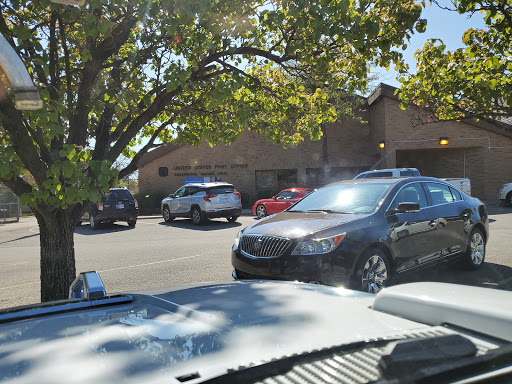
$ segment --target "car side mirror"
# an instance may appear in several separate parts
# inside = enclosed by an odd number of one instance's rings
[[[83,299],[100,298],[106,296],[106,290],[100,276],[97,272],[93,271],[79,273],[79,275],[72,283],[69,290],[69,299]]]
[[[406,202],[401,202],[396,209],[388,211],[388,215],[393,215],[399,213],[415,213],[420,211],[420,207],[418,203]]]
[[[175,196],[175,194],[173,193],[169,195],[170,198],[174,198]]]

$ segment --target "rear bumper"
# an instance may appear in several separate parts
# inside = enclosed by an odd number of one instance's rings
[[[235,216],[240,216],[242,212],[242,208],[233,208],[231,209],[227,209],[211,211],[204,211],[204,215],[208,218],[225,218]]]
[[[101,223],[105,222],[122,221],[136,221],[139,215],[139,209],[127,212],[121,212],[113,214],[108,215],[104,215],[100,212],[96,213],[95,218],[96,222]],[[88,214],[86,218],[82,217],[82,221],[89,221]]]

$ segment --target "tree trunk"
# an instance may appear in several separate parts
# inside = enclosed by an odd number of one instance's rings
[[[330,171],[328,153],[327,131],[325,123],[321,123],[322,139],[322,147],[323,169],[323,185],[325,185],[329,183],[330,177]]]
[[[34,212],[39,224],[40,234],[40,256],[41,302],[68,298],[69,286],[76,277],[74,244],[74,233],[76,221],[76,217],[67,210],[57,209],[48,210],[48,207],[38,207],[37,212]]]

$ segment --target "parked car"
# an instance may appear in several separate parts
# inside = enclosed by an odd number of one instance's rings
[[[512,183],[508,183],[502,185],[499,191],[498,197],[502,203],[512,206]]]
[[[420,176],[420,172],[415,168],[395,168],[391,169],[385,169],[375,170],[363,172],[357,175],[354,179],[369,178],[392,177],[403,177]],[[440,178],[455,186],[460,190],[469,196],[471,196],[471,182],[469,178]]]
[[[471,182],[469,178],[441,178],[441,180],[443,180],[453,185],[466,194],[466,195],[471,196]]]
[[[382,169],[366,171],[361,173],[354,177],[354,179],[370,178],[383,177],[395,177],[416,176],[420,176],[420,172],[415,168],[393,168],[391,169]]]
[[[313,191],[313,189],[307,188],[289,188],[291,189],[286,189],[280,192],[276,195],[271,198],[267,199],[263,199],[257,200],[254,204],[252,208],[252,213],[260,218],[280,212],[291,206],[304,197]]]
[[[238,278],[257,278],[295,280],[333,285],[343,285],[370,292],[376,292],[385,287],[392,277],[439,263],[453,257],[460,256],[463,265],[474,270],[479,269],[484,261],[486,244],[489,234],[489,224],[486,206],[479,200],[466,195],[450,184],[439,179],[423,177],[383,178],[351,180],[335,183],[314,191],[287,210],[250,225],[238,234],[232,249],[233,277]]]
[[[95,231],[101,223],[113,223],[117,221],[126,221],[130,227],[135,227],[139,214],[138,203],[129,190],[125,188],[111,188],[107,194],[101,198],[100,202],[91,206],[88,211],[82,217],[81,221],[89,222],[90,227]]]
[[[44,383],[248,383],[449,383],[502,383],[509,382],[512,357],[512,310],[505,303],[512,303],[512,292],[442,283],[415,283],[386,288],[376,295],[350,290],[303,283],[251,281],[195,284],[187,287],[172,287],[118,295],[108,295],[98,274],[89,272],[79,276],[70,289],[70,300],[0,310],[0,377],[3,384]]]
[[[194,225],[201,225],[211,218],[225,218],[230,222],[235,222],[242,213],[241,195],[231,184],[219,182],[212,182],[210,183],[192,183],[184,185],[168,197],[162,200],[161,205],[161,210],[163,217],[166,222],[170,222],[177,217],[182,217],[191,218]]]

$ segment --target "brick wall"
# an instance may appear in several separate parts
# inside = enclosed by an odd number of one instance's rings
[[[467,177],[471,179],[473,194],[485,200],[495,200],[499,187],[506,182],[512,182],[512,133],[503,134],[462,122],[444,122],[413,127],[414,116],[411,111],[402,111],[397,100],[391,97],[380,96],[362,116],[369,123],[365,124],[349,119],[328,125],[327,133],[329,165],[331,169],[331,181],[353,177],[358,170],[388,168],[399,166],[417,167],[423,175],[437,177]],[[181,146],[141,166],[139,170],[139,184],[141,192],[170,194],[183,185],[185,174],[198,177],[220,176],[223,181],[233,183],[239,191],[252,195],[256,194],[256,171],[267,170],[297,169],[297,186],[306,186],[307,169],[323,170],[322,142],[307,140],[292,148],[284,149],[267,141],[264,136],[245,131],[235,143],[210,147],[206,143],[199,147]],[[168,167],[169,176],[164,177],[159,176],[158,167]],[[448,146],[440,146],[439,137],[448,137],[450,141]],[[379,149],[378,143],[383,140],[387,143],[385,149]]]
[[[244,132],[237,141],[229,145],[223,145],[211,147],[205,143],[201,147],[181,146],[162,156],[139,167],[139,188],[146,193],[171,193],[183,185],[185,176],[197,177],[220,176],[222,181],[233,183],[239,191],[255,195],[256,185],[255,172],[261,170],[297,169],[298,187],[306,184],[306,169],[311,168],[323,168],[323,161],[322,142],[307,139],[299,145],[285,149],[266,140],[264,136],[251,132]],[[370,167],[372,163],[371,157],[366,155],[370,146],[369,138],[370,128],[368,124],[362,124],[349,118],[331,125],[327,127],[329,165],[333,168],[340,167]],[[160,177],[158,171],[159,167],[167,167],[169,175],[165,177]],[[196,168],[200,166],[204,169]]]

